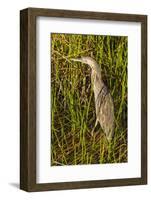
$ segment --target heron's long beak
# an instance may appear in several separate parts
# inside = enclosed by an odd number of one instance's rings
[[[73,61],[82,62],[82,59],[80,58],[72,58],[69,60]]]

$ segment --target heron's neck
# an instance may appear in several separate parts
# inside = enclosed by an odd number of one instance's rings
[[[101,71],[97,71],[97,72],[93,70],[92,69],[91,76],[91,82],[93,87],[95,98],[96,100],[98,95],[98,94],[103,86],[104,83],[103,82],[101,76]]]
[[[93,64],[93,66],[91,74],[92,76],[97,78],[98,81],[102,81],[101,72],[101,68],[96,62],[94,66]],[[94,81],[93,80],[93,82],[94,82]]]
[[[96,62],[94,62],[93,67],[94,70],[98,76],[100,76],[101,79],[101,66]]]

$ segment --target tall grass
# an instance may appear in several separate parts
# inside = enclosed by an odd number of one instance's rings
[[[101,36],[91,35],[59,34],[51,34],[51,151],[51,165],[68,165],[89,164],[116,163],[127,162],[127,83],[127,73],[128,51],[128,38],[124,36]],[[76,58],[82,56],[91,56],[100,64],[102,73],[103,80],[108,87],[113,98],[115,110],[115,132],[113,140],[109,143],[108,143],[104,134],[99,124],[96,129],[93,138],[90,133],[94,126],[96,117],[95,112],[94,95],[90,77],[91,73],[91,70],[89,66],[79,63],[71,62],[69,58]]]

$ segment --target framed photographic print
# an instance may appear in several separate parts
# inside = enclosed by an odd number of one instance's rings
[[[26,191],[38,191],[102,187],[147,184],[147,15],[108,13],[80,11],[28,8],[20,11],[20,128],[20,188]]]

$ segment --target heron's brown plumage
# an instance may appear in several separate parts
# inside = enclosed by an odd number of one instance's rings
[[[114,132],[114,107],[113,100],[109,91],[107,87],[104,83],[102,79],[101,73],[101,69],[100,67],[94,59],[90,57],[83,57],[76,59],[71,59],[74,61],[78,61],[87,64],[91,67],[91,82],[93,86],[95,100],[96,118],[96,122],[94,127],[92,131],[93,132],[98,122],[99,122],[109,142],[113,138]]]

